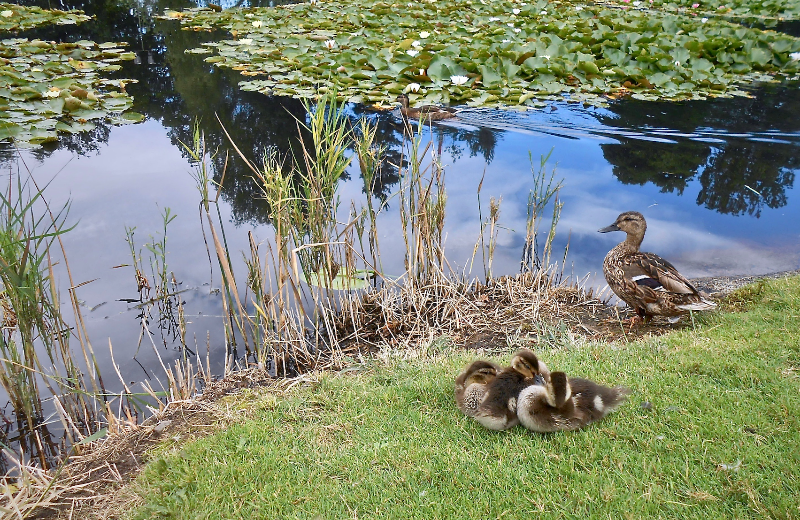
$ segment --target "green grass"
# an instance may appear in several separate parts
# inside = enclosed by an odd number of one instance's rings
[[[634,390],[629,402],[608,418],[579,432],[539,435],[518,427],[506,432],[490,432],[457,411],[452,394],[454,377],[474,356],[461,352],[424,360],[373,363],[358,371],[323,376],[318,385],[294,389],[287,398],[253,393],[236,404],[250,407],[251,418],[212,436],[177,448],[164,448],[149,464],[134,486],[144,501],[133,518],[526,518],[800,518],[800,420],[800,383],[796,372],[800,366],[800,276],[746,289],[735,301],[747,311],[708,316],[694,329],[625,344],[580,343],[556,350],[541,347],[536,350],[550,367],[610,384],[624,384]],[[718,468],[741,461],[738,471]]]

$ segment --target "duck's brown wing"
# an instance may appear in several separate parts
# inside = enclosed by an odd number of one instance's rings
[[[634,282],[639,286],[649,288],[655,291],[661,291],[679,294],[698,294],[697,290],[691,284],[670,262],[652,253],[640,253],[629,256],[623,268],[626,278]]]

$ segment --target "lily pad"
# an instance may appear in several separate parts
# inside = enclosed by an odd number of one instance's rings
[[[79,10],[66,11],[56,10],[48,10],[33,6],[30,7],[7,3],[0,3],[0,31],[17,31],[30,29],[52,24],[64,25],[77,24],[91,19]]]
[[[584,103],[602,104],[606,98],[629,94],[648,100],[678,100],[733,95],[743,84],[765,76],[797,78],[800,71],[800,39],[788,35],[744,27],[727,21],[724,16],[700,16],[693,2],[645,1],[593,3],[553,0],[452,0],[445,2],[416,2],[328,0],[323,2],[284,5],[271,8],[188,9],[181,12],[167,11],[164,18],[178,21],[188,30],[226,29],[234,38],[205,45],[201,50],[213,52],[205,61],[258,77],[240,82],[241,89],[298,97],[313,96],[322,89],[334,89],[345,99],[391,104],[400,92],[416,91],[412,104],[454,101],[476,106],[534,106],[533,100],[550,96],[571,98]],[[797,0],[770,0],[756,3],[759,16],[797,18]],[[755,2],[736,0],[742,10]],[[707,4],[709,10],[718,10],[715,4]]]
[[[73,133],[91,130],[96,126],[88,121],[103,119],[114,122],[115,118],[131,108],[134,100],[124,91],[124,85],[132,80],[110,80],[103,77],[103,73],[119,67],[118,62],[127,58],[122,44],[81,41],[74,44],[65,44],[20,38],[11,38],[0,41],[0,140],[11,138],[18,142],[36,145],[57,140],[57,132]],[[126,123],[140,120],[140,114],[122,121]]]

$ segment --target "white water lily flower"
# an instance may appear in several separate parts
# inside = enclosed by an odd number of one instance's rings
[[[509,27],[512,27],[513,29],[514,25],[513,23],[507,23],[508,28]]]
[[[515,8],[511,10],[514,15],[516,15],[520,14],[521,10],[517,8]]]
[[[706,23],[708,20],[709,19],[705,17],[701,19],[702,24],[703,23]]]
[[[508,43],[511,41],[508,39],[504,39],[500,42],[503,43]]]
[[[581,6],[576,6],[575,9],[577,11],[582,11],[583,7]]]
[[[547,15],[547,11],[546,10],[542,10],[540,13],[540,15]]]
[[[422,47],[420,41],[414,40],[411,45],[416,48],[418,49]]]
[[[244,38],[246,39],[241,39],[238,41],[242,44],[247,45],[251,45],[253,41],[253,40],[249,38]]]
[[[405,53],[412,57],[414,57],[419,54],[419,51],[417,50],[409,50]]]
[[[262,26],[263,24],[264,23],[260,20],[258,20],[252,22],[253,27],[255,27],[257,28]]]
[[[519,28],[514,28],[514,32],[516,33],[520,33],[521,31],[521,29]]]
[[[13,11],[9,10],[5,10],[1,12],[0,11],[0,16],[4,17],[5,18],[11,17],[13,15]]]
[[[680,66],[680,61],[677,61],[676,59],[675,64],[676,66]]]
[[[637,0],[638,1],[633,1],[632,4],[633,6],[638,7],[641,3],[641,2]]]
[[[420,38],[425,39],[429,37],[430,35],[431,34],[427,31],[423,31],[419,33],[420,37]]]
[[[334,40],[326,40],[324,43],[325,47],[329,50],[331,50],[337,46],[336,41]]]
[[[790,58],[795,61],[800,61],[800,52],[794,52],[789,54]]]
[[[550,55],[543,55],[542,57],[547,60],[550,60]]]
[[[310,4],[312,5],[316,5],[317,1],[318,0],[310,0]]]
[[[457,86],[465,84],[468,80],[469,78],[465,76],[459,75],[454,75],[450,77],[450,79],[453,84]]]
[[[249,13],[245,14],[246,19],[247,18],[251,18],[254,17],[254,14],[252,13]]]
[[[487,20],[490,22],[498,21],[501,19],[497,17],[491,17]]]
[[[60,89],[56,87],[52,87],[47,91],[42,94],[42,96],[49,98],[55,98],[59,97],[60,93]]]
[[[409,91],[417,93],[415,92],[418,92],[420,90],[421,86],[419,83],[410,83],[407,88],[408,88]]]

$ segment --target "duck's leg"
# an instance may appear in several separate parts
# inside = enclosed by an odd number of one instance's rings
[[[633,330],[634,326],[638,326],[647,323],[651,317],[647,315],[645,309],[640,307],[636,309],[636,315],[632,316],[629,320],[629,333]]]

